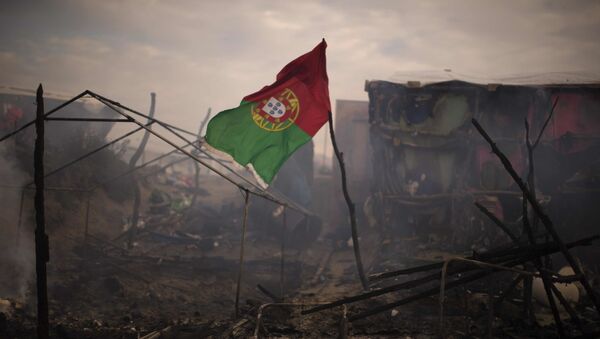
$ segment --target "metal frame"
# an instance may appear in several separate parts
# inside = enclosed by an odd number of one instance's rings
[[[43,114],[44,121],[57,121],[64,122],[75,121],[129,123],[135,123],[138,127],[97,148],[70,161],[49,172],[44,174],[44,178],[57,173],[74,164],[94,154],[139,131],[144,130],[169,145],[172,150],[92,187],[85,189],[44,187],[44,191],[70,191],[87,193],[84,232],[84,242],[87,241],[89,233],[89,216],[91,195],[97,188],[133,172],[174,153],[178,153],[188,156],[184,160],[190,159],[202,165],[245,192],[246,196],[246,211],[248,198],[250,194],[266,199],[281,206],[285,209],[290,208],[306,216],[313,215],[313,213],[277,191],[270,192],[244,177],[227,165],[226,161],[220,160],[214,157],[199,146],[197,141],[192,141],[184,137],[181,133],[197,137],[196,134],[136,111],[120,103],[88,90],[86,90],[53,109]],[[93,98],[124,118],[83,118],[79,117],[67,118],[50,116],[78,100],[85,97]],[[21,187],[6,185],[0,185],[7,188],[22,189],[21,194],[17,234],[17,245],[23,210],[25,191],[32,189],[33,181]],[[179,139],[186,142],[181,147],[149,127],[155,122]],[[240,269],[238,275],[238,284],[236,294],[236,314],[237,312],[237,299],[239,298],[244,246],[245,232],[244,226],[240,255]],[[8,139],[30,126],[34,125],[34,119],[13,131],[1,137],[0,142]],[[212,160],[232,174],[232,176],[227,175],[205,160]],[[280,280],[283,281],[283,248],[282,244]],[[202,155],[198,155],[186,150],[190,145]],[[145,124],[135,119],[132,115],[147,119]],[[161,170],[182,160],[178,159],[162,168]],[[234,180],[234,176],[241,181]]]

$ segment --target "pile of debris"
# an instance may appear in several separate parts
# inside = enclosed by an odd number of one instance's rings
[[[531,179],[533,175],[533,150],[537,142],[533,144],[529,141],[529,130],[526,122],[527,144],[530,157],[530,179],[527,186],[516,172],[509,161],[477,121],[473,118],[473,124],[488,143],[507,171],[522,191],[523,197],[523,238],[519,237],[492,213],[479,203],[477,207],[497,225],[511,239],[512,244],[490,250],[484,253],[475,253],[469,257],[458,257],[422,266],[371,275],[369,281],[379,283],[383,282],[383,286],[374,290],[315,307],[301,313],[308,314],[372,298],[405,289],[421,287],[431,282],[439,281],[439,287],[431,287],[404,297],[399,300],[364,310],[349,317],[350,323],[386,311],[392,311],[399,306],[439,294],[440,316],[440,334],[444,335],[445,331],[444,312],[445,292],[502,271],[514,272],[516,276],[503,292],[496,296],[494,291],[489,292],[490,300],[488,307],[490,311],[490,319],[489,334],[493,333],[493,310],[514,291],[521,282],[525,282],[523,299],[522,303],[526,322],[531,321],[535,323],[532,304],[532,285],[541,285],[546,297],[546,302],[551,308],[556,330],[561,337],[576,335],[588,336],[600,334],[600,319],[597,313],[600,309],[600,296],[594,288],[582,268],[569,251],[573,247],[590,244],[600,236],[593,236],[565,244],[558,235],[549,217],[544,212],[535,196],[535,187]],[[575,309],[565,295],[566,289],[557,284],[571,283],[578,282],[596,312],[591,319],[585,309]],[[561,253],[569,265],[572,273],[568,275],[563,275],[551,270],[550,260],[542,260],[555,253]],[[441,271],[399,283],[388,280],[402,275],[439,270]],[[568,313],[571,322],[566,324],[561,319],[559,305]],[[533,225],[530,223],[528,202],[535,214]],[[547,232],[537,233],[536,224],[539,220]],[[540,238],[543,242],[537,243]]]

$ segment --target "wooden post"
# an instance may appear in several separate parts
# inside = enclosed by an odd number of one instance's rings
[[[361,256],[357,231],[357,223],[354,203],[352,202],[348,192],[345,168],[343,157],[343,153],[340,152],[337,145],[334,132],[332,113],[330,110],[328,114],[330,134],[334,151],[340,167],[342,184],[343,194],[348,207],[350,219],[354,254],[359,277],[363,288],[365,291],[369,290],[368,280],[367,279],[364,272]]]
[[[137,231],[137,226],[139,218],[139,211],[141,203],[141,193],[138,181],[134,178],[133,182],[134,188],[134,201],[130,228],[128,234],[127,247],[131,250]],[[129,168],[130,170],[134,169],[137,162],[140,158],[144,151],[150,135],[149,130],[146,129],[138,148],[129,160]],[[152,121],[155,112],[156,94],[152,92],[151,94],[151,102],[148,123]],[[147,128],[151,128],[151,124],[150,126]]]
[[[590,284],[581,268],[573,256],[568,250],[564,243],[557,233],[551,220],[544,212],[538,201],[533,198],[531,192],[516,172],[508,158],[501,152],[495,143],[476,120],[472,119],[473,124],[490,146],[493,152],[498,158],[511,176],[529,202],[533,210],[539,217],[547,231],[558,245],[563,255],[575,273],[576,276],[580,277],[580,281],[589,297],[594,305],[596,311],[600,313],[600,301],[596,295],[594,290]],[[550,298],[551,303],[554,298]]]
[[[565,337],[565,331],[561,320],[559,311],[552,293],[553,282],[547,272],[542,270],[543,266],[542,260],[537,257],[534,261],[535,266],[540,272],[544,288],[550,305],[557,330],[560,337]],[[526,133],[525,142],[528,152],[528,187],[534,200],[537,201],[535,187],[535,176],[533,152],[533,147],[529,138],[530,131],[527,119],[524,120]],[[523,227],[531,245],[536,245],[536,240],[534,234],[537,233],[537,222],[539,219],[536,214],[533,215],[534,227],[529,222],[527,197],[523,193],[523,204],[522,211]],[[525,294],[528,299],[524,300],[526,309],[533,314],[532,299],[532,293]],[[527,288],[532,288],[528,284]],[[543,130],[539,132],[543,134]]]
[[[37,334],[39,339],[45,339],[49,337],[48,303],[47,292],[47,275],[46,264],[49,260],[49,249],[48,238],[45,232],[44,189],[44,112],[43,89],[41,83],[37,89],[36,100],[37,107],[35,124],[36,130],[36,136],[34,154],[34,170],[35,188],[35,211],[36,223],[35,236],[37,292],[37,311],[38,319]]]
[[[242,228],[241,245],[240,249],[239,266],[237,281],[236,293],[235,304],[235,318],[239,318],[239,300],[241,284],[242,275],[243,269],[244,255],[245,239],[247,224],[247,220],[249,201],[249,194],[248,189],[244,191],[245,196],[243,219]]]

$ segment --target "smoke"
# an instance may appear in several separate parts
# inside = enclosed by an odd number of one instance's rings
[[[15,144],[9,140],[0,143],[0,186],[0,204],[3,208],[0,217],[0,298],[9,298],[18,300],[22,302],[26,301],[29,288],[34,283],[35,257],[33,236],[31,200],[33,191],[25,192],[21,225],[19,230],[18,225],[21,197],[21,187],[29,180],[29,176],[23,171],[15,161]]]

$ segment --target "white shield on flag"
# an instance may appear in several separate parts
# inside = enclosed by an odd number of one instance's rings
[[[268,114],[274,118],[278,118],[282,117],[285,113],[286,112],[286,108],[284,104],[272,96],[269,100],[262,108],[263,111]]]

